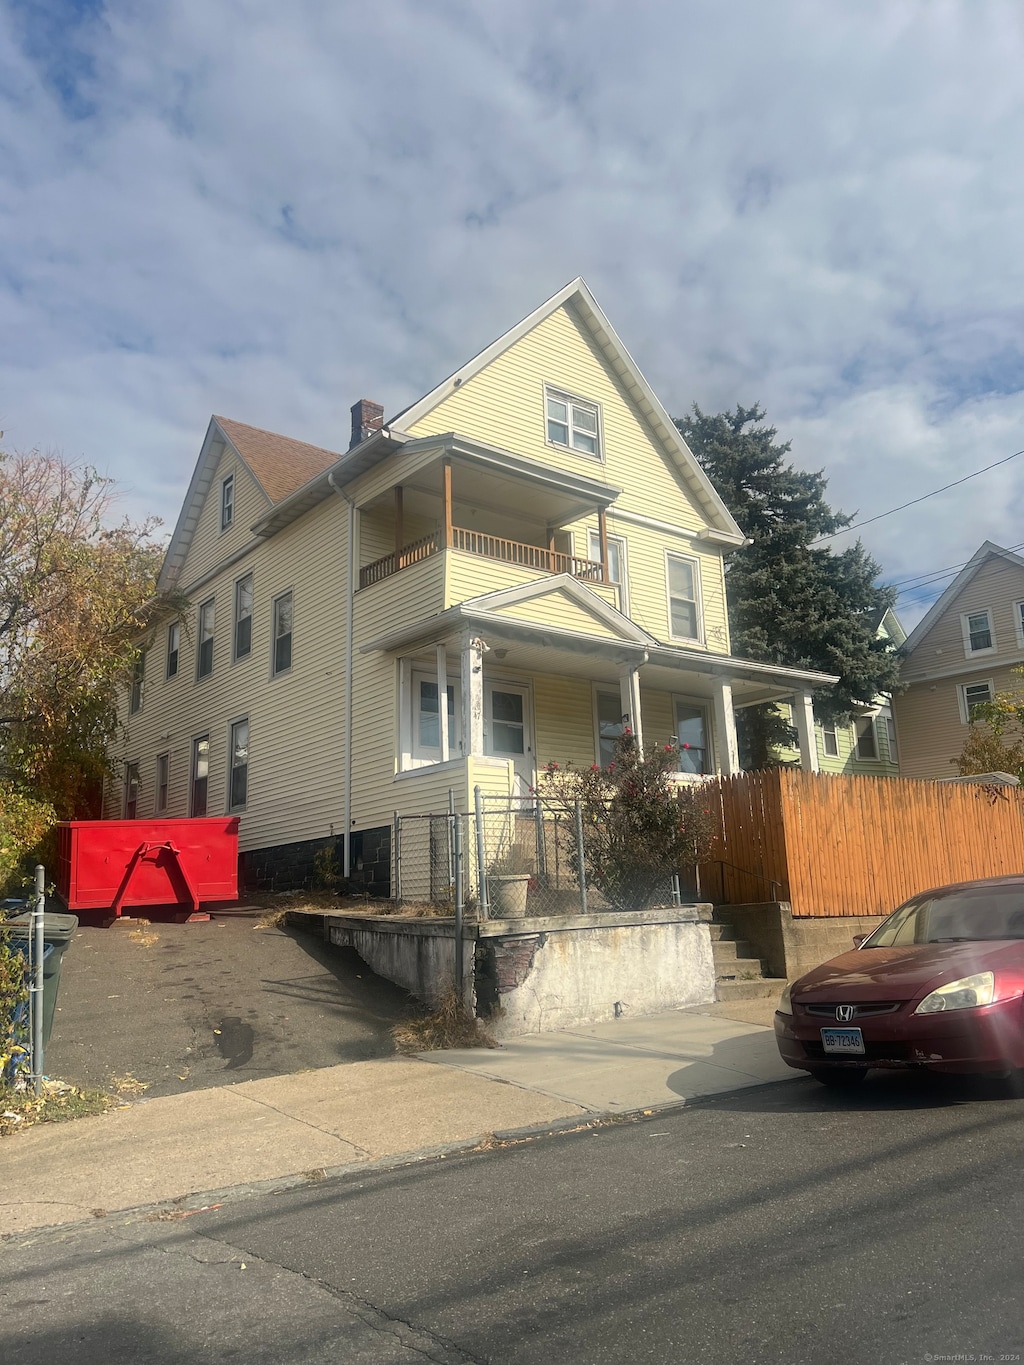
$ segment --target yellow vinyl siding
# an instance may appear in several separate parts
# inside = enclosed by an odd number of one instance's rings
[[[620,502],[623,507],[694,529],[704,525],[704,517],[694,506],[681,481],[655,444],[653,436],[615,373],[576,320],[569,306],[562,306],[412,426],[409,433],[418,437],[452,431],[583,476],[601,479],[624,490]],[[546,441],[545,385],[601,405],[603,462]]]
[[[465,552],[453,550],[446,552],[447,570],[444,605],[448,607],[481,595],[527,584],[545,581],[546,577],[535,569],[485,558]],[[614,588],[589,582],[584,585],[611,606],[617,606],[617,596]]]
[[[534,702],[537,768],[541,768],[553,761],[564,767],[568,762],[577,767],[588,767],[595,762],[595,727],[592,683],[585,679],[536,674],[532,678]]]
[[[990,558],[958,595],[951,600],[944,612],[914,648],[903,667],[903,677],[908,680],[920,674],[959,666],[966,670],[984,669],[993,661],[1009,655],[1019,656],[1022,652],[1016,633],[1013,602],[1024,600],[1024,571],[1001,557]],[[990,610],[996,653],[965,656],[961,615]]]
[[[551,626],[564,630],[592,635],[611,640],[619,640],[623,638],[620,632],[612,629],[595,615],[587,611],[562,591],[553,591],[526,601],[497,608],[496,615]]]
[[[192,584],[211,572],[227,558],[254,541],[250,527],[268,510],[269,502],[244,464],[228,447],[219,461],[201,510],[194,534],[178,580],[186,593]],[[231,527],[222,532],[220,528],[222,483],[232,473],[234,477],[234,513]]]
[[[210,734],[209,815],[227,812],[229,728],[232,721],[248,715],[250,736],[247,808],[241,814],[240,845],[243,850],[328,835],[341,821],[344,763],[343,750],[346,538],[347,510],[340,498],[323,503],[285,531],[258,546],[246,560],[221,572],[203,589],[202,598],[215,597],[214,673],[197,684],[195,677],[195,605],[182,626],[178,675],[166,680],[166,626],[155,629],[146,670],[146,687],[142,711],[126,719],[126,736],[117,753],[118,768],[108,796],[107,812],[121,813],[120,762],[126,759],[140,762],[139,816],[155,815],[157,754],[170,753],[169,817],[188,815],[192,740],[202,733]],[[272,598],[291,589],[294,603],[292,669],[276,678],[271,677]],[[251,654],[232,664],[233,595],[236,577],[253,572],[254,598]]]

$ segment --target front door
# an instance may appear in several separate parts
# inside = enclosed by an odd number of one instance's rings
[[[516,796],[528,797],[535,778],[533,743],[529,720],[528,692],[526,688],[504,683],[488,683],[485,687],[485,752],[489,755],[514,760]]]

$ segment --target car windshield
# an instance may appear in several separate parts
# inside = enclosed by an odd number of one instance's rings
[[[1024,886],[1009,888],[980,887],[930,893],[913,899],[900,907],[866,939],[862,946],[866,948],[957,941],[1024,939]]]

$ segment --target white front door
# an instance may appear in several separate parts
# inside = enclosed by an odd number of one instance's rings
[[[489,755],[513,760],[515,767],[516,796],[527,797],[535,779],[533,744],[529,715],[529,694],[527,688],[505,683],[486,683],[485,688],[485,752]]]

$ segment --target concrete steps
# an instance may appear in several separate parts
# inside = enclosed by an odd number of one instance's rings
[[[745,980],[719,979],[716,984],[716,995],[719,1002],[744,1000],[779,999],[786,982],[784,978],[769,978],[763,977]]]
[[[716,996],[719,1001],[753,1000],[778,998],[786,983],[784,979],[765,977],[763,961],[754,955],[749,942],[736,938],[733,926],[717,911],[709,927],[716,975]]]

